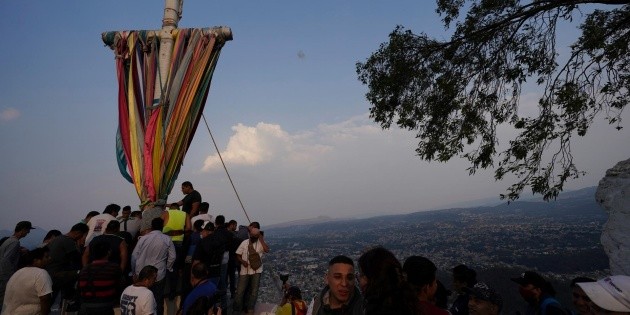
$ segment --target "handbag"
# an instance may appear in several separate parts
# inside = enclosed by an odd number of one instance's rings
[[[249,265],[253,270],[257,270],[258,269],[262,266],[262,262],[260,254],[255,250],[251,242],[250,242],[248,246],[248,257]]]

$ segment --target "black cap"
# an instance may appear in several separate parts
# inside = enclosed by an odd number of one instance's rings
[[[18,231],[26,229],[34,229],[30,221],[19,221],[16,226],[15,231]]]
[[[547,281],[539,274],[535,272],[531,271],[527,271],[523,273],[518,277],[510,279],[520,285],[525,286],[531,284],[538,288],[545,288],[547,285]]]
[[[497,292],[491,288],[486,284],[482,282],[479,282],[471,288],[464,288],[464,291],[478,299],[486,301],[496,305],[501,309],[503,304],[503,300],[501,296]]]

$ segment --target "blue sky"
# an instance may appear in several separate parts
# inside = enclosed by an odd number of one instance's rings
[[[422,162],[414,156],[414,134],[399,130],[383,131],[367,118],[369,106],[364,97],[366,89],[356,78],[355,63],[368,57],[397,25],[447,38],[432,1],[225,1],[185,0],[181,27],[230,26],[235,37],[222,51],[204,112],[250,217],[263,225],[319,216],[358,217],[423,210],[476,199],[499,196],[511,182],[494,182],[489,171],[469,178],[465,164],[455,160],[447,164]],[[120,176],[114,157],[114,137],[117,124],[116,83],[113,52],[101,42],[102,31],[160,28],[164,2],[159,0],[62,1],[30,1],[4,0],[0,16],[3,43],[0,47],[0,200],[2,204],[0,228],[12,228],[17,221],[28,219],[38,226],[66,230],[91,210],[102,211],[107,203],[138,205],[135,189]],[[222,168],[216,162],[216,154],[204,125],[200,124],[169,201],[181,200],[180,183],[189,179],[211,205],[212,214],[221,213],[244,224],[245,218]],[[627,131],[618,132],[600,123],[583,139],[575,140],[576,163],[589,175],[568,185],[570,189],[596,185],[607,169],[630,156]],[[524,108],[534,107],[537,90],[523,95]]]

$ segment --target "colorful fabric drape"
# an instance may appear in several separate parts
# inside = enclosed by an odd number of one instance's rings
[[[173,32],[174,40],[171,62],[165,85],[161,87],[158,63],[160,39],[146,31],[133,31],[104,33],[103,39],[115,51],[117,75],[119,85],[118,96],[119,124],[116,137],[116,155],[121,175],[134,185],[140,200],[153,200],[166,198],[172,189],[200,119],[208,94],[212,76],[225,40],[219,36],[201,29],[178,29]],[[155,89],[161,89],[161,98],[154,99]]]

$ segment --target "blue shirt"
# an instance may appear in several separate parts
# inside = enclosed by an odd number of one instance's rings
[[[217,288],[215,284],[207,279],[204,283],[198,284],[187,296],[184,302],[183,307],[183,315],[186,315],[188,311],[197,299],[203,296],[210,298],[212,298],[217,291]]]

